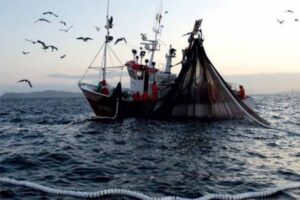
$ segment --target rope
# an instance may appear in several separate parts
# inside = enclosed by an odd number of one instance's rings
[[[82,80],[86,75],[88,71],[96,59],[100,53],[104,45],[104,43],[98,51],[96,55],[93,59],[88,67],[85,71],[83,75],[81,77],[79,82],[83,81]]]
[[[94,192],[88,192],[69,190],[63,190],[49,187],[45,186],[35,183],[27,181],[21,181],[9,178],[0,177],[0,182],[14,185],[23,186],[37,190],[47,193],[52,194],[64,196],[70,196],[84,198],[98,198],[109,195],[120,195],[124,196],[131,197],[141,200],[209,200],[213,199],[228,200],[241,200],[253,198],[262,198],[270,196],[282,191],[293,189],[300,189],[300,183],[293,183],[285,185],[275,187],[267,189],[263,191],[253,192],[248,192],[234,195],[224,194],[211,194],[207,195],[197,198],[185,198],[173,196],[162,197],[158,198],[148,196],[140,192],[122,189],[106,189]]]
[[[121,61],[112,49],[108,44],[109,51],[110,50],[121,65],[122,67],[121,68],[120,81],[121,82],[123,74],[123,68],[124,66]]]
[[[110,50],[111,51],[120,64],[121,65],[123,66],[123,63],[121,61],[112,49],[108,44],[109,51]]]
[[[270,128],[274,130],[281,131],[282,132],[286,132],[286,133],[295,135],[300,136],[300,133],[295,132],[288,130],[276,127],[272,126]]]
[[[293,183],[291,184],[283,185],[272,188],[267,189],[267,190],[255,192],[248,192],[234,195],[222,194],[212,194],[204,196],[200,198],[195,198],[198,200],[208,200],[212,199],[231,200],[240,200],[254,198],[264,198],[275,194],[279,192],[288,190],[292,189],[296,189],[300,188],[300,183]]]
[[[171,67],[177,66],[178,65],[182,63],[184,61],[181,61],[177,63],[170,66]]]
[[[94,192],[87,192],[68,190],[63,190],[55,188],[47,187],[36,183],[25,181],[21,181],[13,179],[7,178],[0,178],[0,182],[6,183],[14,185],[23,186],[37,190],[47,193],[52,194],[64,196],[70,196],[84,198],[96,198],[108,195],[122,195],[139,199],[147,200],[153,199],[141,193],[133,191],[121,189],[107,189]]]

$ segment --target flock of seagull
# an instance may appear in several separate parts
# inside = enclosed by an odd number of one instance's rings
[[[29,39],[25,39],[25,41],[35,44],[37,43],[41,45],[42,49],[47,50],[50,48],[53,53],[53,51],[57,51],[59,50],[58,47],[57,47],[53,45],[46,45],[46,43],[40,40],[34,41]],[[78,40],[83,40],[81,41],[86,42],[90,40],[94,40],[90,37],[81,37],[83,36],[75,38]],[[51,15],[56,18],[60,17],[58,15],[51,11],[48,11],[41,14],[46,15]],[[35,23],[41,22],[50,23],[51,23],[51,21],[45,18],[40,18],[35,21]],[[67,33],[73,28],[73,24],[65,29],[59,29],[59,31],[65,32]],[[127,43],[126,38],[122,37],[117,39],[116,38],[115,45],[119,42],[123,41],[126,43]],[[28,83],[28,84],[31,88],[32,86],[31,82],[27,79],[23,79],[18,81],[19,82],[24,82]],[[113,18],[111,17],[112,18],[108,19],[108,26],[112,26],[110,28],[112,27]],[[279,24],[283,24],[285,21],[285,19],[278,19],[279,18],[276,19]],[[294,14],[294,11],[292,10],[285,10],[284,13]],[[66,27],[67,25],[68,24],[64,21],[61,20],[58,22]],[[27,51],[22,51],[23,55],[27,55],[31,52]],[[96,31],[100,32],[100,27],[96,26],[95,27]],[[63,59],[66,57],[66,54],[62,55],[61,54],[60,58]],[[294,22],[298,22],[299,21],[298,18],[294,18]]]
[[[51,48],[51,52],[58,51],[59,51],[59,48],[56,46],[48,44],[40,40],[33,40],[25,38],[25,41],[32,43],[33,45],[37,44],[41,45],[41,48],[46,51]],[[47,16],[52,16],[56,18],[59,18],[59,16],[53,12],[52,11],[49,11],[42,13],[43,15],[44,16],[40,18],[35,21],[35,23],[53,23],[48,19],[45,17]],[[59,29],[59,31],[67,33],[74,27],[73,25],[67,26],[67,23],[64,21],[60,20],[59,23],[63,25],[66,28],[63,28]],[[84,42],[88,42],[89,40],[93,40],[93,38],[89,37],[83,37],[81,36],[76,38],[77,40],[81,40]],[[123,41],[126,43],[127,43],[126,38],[122,37],[121,38],[117,38],[115,41],[115,45],[120,42]],[[28,79],[23,79],[18,81],[19,83],[24,82],[28,84],[31,88],[33,87],[31,83]],[[109,26],[109,28],[112,28],[113,24],[113,18],[111,17],[108,21],[107,26]],[[30,54],[30,51],[22,51],[23,56],[24,55],[26,55]],[[101,28],[97,26],[94,27],[97,32],[100,32]],[[59,55],[60,59],[64,59],[66,56],[66,54],[64,54],[60,56]]]
[[[25,38],[27,39],[24,40],[33,44],[35,44],[37,43],[41,45],[42,49],[47,50],[50,48],[53,53],[53,51],[57,51],[59,50],[58,47],[57,47],[53,45],[48,45],[44,42],[40,40],[36,40],[36,41]],[[58,30],[64,32],[68,33],[73,27],[73,25],[67,27],[67,23],[64,21],[60,20],[59,23],[62,24],[62,25],[67,28],[62,28]],[[49,11],[42,13],[45,17],[47,15],[54,16],[55,18],[59,18],[59,16],[53,12],[52,11]],[[35,23],[41,22],[48,23],[50,24],[51,22],[50,20],[43,17],[36,20]],[[84,40],[82,41],[87,42],[88,40],[92,40],[92,38],[88,37],[79,37],[76,39],[80,40]],[[23,55],[26,55],[30,53],[29,51],[22,51]],[[66,57],[65,53],[64,55],[61,55],[60,58],[62,59]],[[96,30],[99,31],[100,31],[100,28],[97,26],[95,26]]]
[[[24,40],[30,42],[33,44],[34,44],[38,43],[42,45],[42,49],[46,50],[51,47],[52,53],[54,50],[58,51],[58,49],[56,46],[52,45],[46,45],[45,42],[44,42],[40,40],[35,41],[27,39]],[[83,36],[75,38],[78,40],[83,40],[81,41],[86,42],[90,40],[94,40],[90,37],[81,37]],[[51,21],[45,18],[40,18],[36,20],[35,23],[42,22],[51,23]],[[57,18],[59,17],[58,15],[51,11],[48,11],[41,14],[46,15],[51,15]],[[64,29],[60,29],[58,30],[64,32],[68,33],[73,27],[73,25],[70,26]],[[115,44],[116,44],[121,41],[123,41],[126,43],[127,43],[126,39],[123,37],[121,38],[116,39]],[[64,21],[61,20],[58,22],[66,27],[67,25],[68,24]],[[109,26],[112,26],[113,18],[111,17],[108,21]],[[93,27],[99,32],[101,28],[97,26]],[[26,55],[30,53],[29,51],[23,51],[23,54]],[[67,55],[62,55],[64,56],[60,56],[60,58],[63,58]]]
[[[279,18],[276,19],[279,24],[283,24],[285,21],[285,19],[277,19]],[[284,11],[285,13],[294,14],[294,11],[292,10],[288,10],[290,9]],[[294,22],[299,22],[298,18],[294,18]]]

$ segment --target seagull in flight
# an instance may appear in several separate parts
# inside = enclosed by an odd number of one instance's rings
[[[44,18],[39,18],[39,19],[34,22],[36,23],[40,21],[43,22],[52,23],[50,21]]]
[[[39,40],[37,40],[37,43],[40,43],[42,45],[42,49],[48,50],[47,49],[50,47],[48,46],[43,42]]]
[[[285,20],[281,20],[277,19],[277,21],[279,24],[283,24]]]
[[[113,26],[113,17],[111,16],[108,20],[107,18],[107,23],[105,27],[106,28],[112,28]]]
[[[65,26],[66,26],[66,22],[62,21],[58,21]]]
[[[100,27],[96,26],[95,27],[98,32],[100,31]]]
[[[47,15],[47,14],[55,16],[57,19],[58,17],[58,15],[50,11],[46,12],[44,12],[43,15]]]
[[[53,53],[54,50],[58,51],[58,48],[56,46],[50,45],[49,46],[51,49]]]
[[[119,42],[123,40],[126,44],[127,42],[125,38],[126,37],[121,37],[123,38],[119,38],[115,41],[115,45]]]
[[[73,26],[72,24],[71,26],[66,29],[59,29],[59,31],[63,31],[67,33]]]
[[[291,13],[295,13],[291,10],[286,10],[285,12]]]
[[[144,33],[139,34],[141,35],[141,39],[144,41],[147,40],[147,35],[148,34]]]
[[[23,55],[26,55],[30,53],[31,52],[27,52],[23,51],[23,53],[22,51]]]
[[[59,57],[62,58],[60,59],[64,59],[66,56],[65,54]]]
[[[92,38],[88,37],[78,37],[75,39],[79,40],[83,40],[81,41],[87,42],[89,40],[94,40]]]
[[[31,83],[28,79],[23,79],[18,81],[19,82],[27,82],[30,87],[32,88],[33,87]]]
[[[32,44],[36,44],[37,42],[38,41],[28,40],[30,39],[26,39],[24,40],[32,43]]]

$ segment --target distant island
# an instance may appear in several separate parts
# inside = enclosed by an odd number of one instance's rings
[[[1,96],[0,97],[2,99],[13,99],[30,98],[79,98],[84,96],[80,93],[71,92],[59,91],[52,90],[48,90],[46,91],[35,92],[27,93],[5,93]]]

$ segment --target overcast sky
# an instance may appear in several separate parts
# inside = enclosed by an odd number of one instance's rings
[[[300,73],[300,23],[294,20],[300,18],[300,0],[294,0],[164,0],[163,10],[168,10],[162,21],[164,26],[161,38],[163,42],[161,51],[157,58],[157,63],[163,63],[166,48],[171,44],[178,50],[176,63],[181,57],[181,51],[187,44],[187,38],[181,36],[191,30],[196,19],[203,18],[202,28],[205,40],[204,46],[210,59],[221,74],[226,75],[273,73]],[[0,0],[0,44],[1,48],[0,71],[0,95],[4,92],[29,91],[27,85],[15,83],[22,78],[27,78],[33,81],[35,90],[52,89],[65,89],[76,88],[77,79],[84,71],[103,43],[107,0]],[[110,45],[124,63],[131,58],[131,48],[139,48],[140,33],[147,33],[149,37],[153,36],[151,32],[158,1],[154,0],[110,0],[110,14],[114,16],[114,27],[111,34],[116,38],[125,36],[129,44]],[[59,47],[59,52],[43,51],[38,44],[34,45],[24,39],[39,40]],[[64,20],[69,25],[75,26],[67,33],[59,31],[64,26],[58,22]],[[79,36],[89,36],[95,40],[85,43],[75,39]],[[50,24],[44,22],[34,23],[39,17],[44,17],[50,20]],[[46,11],[54,11],[59,17],[41,15]],[[30,51],[29,55],[23,55],[21,51]],[[63,60],[58,57],[64,54],[68,55]],[[96,31],[95,26],[101,27],[100,33]],[[277,23],[277,19],[285,21],[281,24]],[[178,72],[180,68],[173,68],[174,72]],[[294,13],[284,12],[292,9]]]

